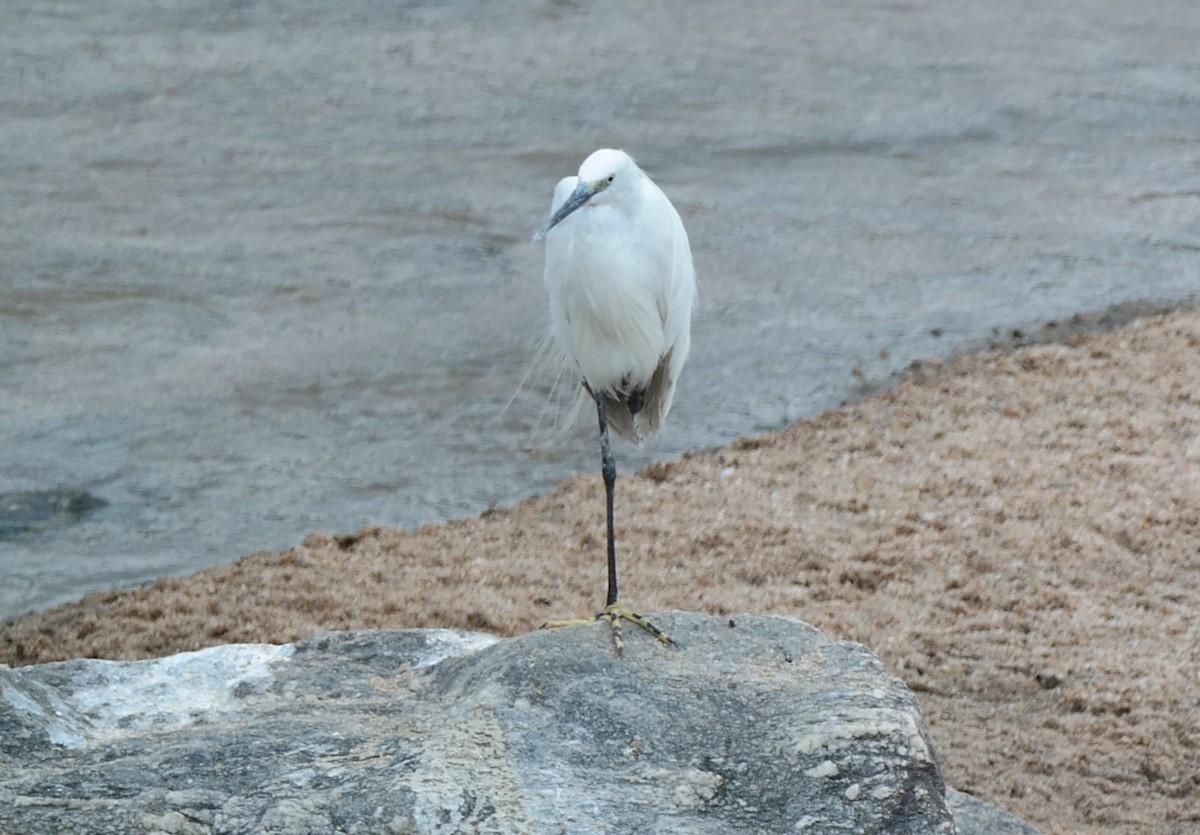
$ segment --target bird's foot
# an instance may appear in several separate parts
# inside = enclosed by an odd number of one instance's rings
[[[542,628],[555,628],[580,625],[587,625],[605,620],[611,627],[614,646],[618,655],[623,654],[624,644],[620,621],[628,621],[654,636],[658,641],[667,646],[677,646],[673,640],[646,618],[634,612],[622,603],[613,603],[593,617],[547,622]]]
[[[669,635],[662,631],[646,618],[634,612],[621,603],[614,603],[596,616],[596,620],[605,620],[611,625],[614,645],[619,656],[622,652],[624,645],[621,630],[621,620],[628,621],[654,636],[661,643],[667,646],[675,646],[675,642],[671,639]]]

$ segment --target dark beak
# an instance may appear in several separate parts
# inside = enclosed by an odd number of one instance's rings
[[[535,233],[532,239],[533,243],[540,240],[554,227],[569,215],[581,207],[596,194],[596,190],[585,183],[581,182],[562,205],[553,214]]]

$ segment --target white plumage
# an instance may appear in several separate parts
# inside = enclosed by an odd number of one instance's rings
[[[691,317],[696,289],[689,239],[678,214],[666,195],[622,150],[602,149],[587,157],[577,176],[562,179],[554,191],[551,220],[538,233],[546,237],[545,276],[553,335],[593,393],[604,396],[608,419],[614,431],[633,441],[657,431],[670,410],[678,380],[689,350]],[[576,203],[562,217],[558,216],[572,200]],[[638,413],[631,413],[631,401]]]
[[[649,621],[618,603],[614,515],[616,469],[609,442],[609,427],[634,442],[658,430],[671,408],[677,383],[688,354],[696,286],[688,237],[674,205],[624,151],[603,149],[590,154],[575,177],[561,179],[555,190],[550,217],[533,238],[546,238],[545,275],[553,336],[577,369],[596,404],[606,498],[608,589],[606,610],[598,616],[612,623],[617,650],[622,649],[618,623],[625,619],[647,630],[668,645],[672,641]]]

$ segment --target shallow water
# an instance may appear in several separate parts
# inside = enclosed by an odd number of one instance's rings
[[[754,17],[725,4],[630,3],[594,11],[564,3],[194,3],[27,3],[0,8],[0,492],[79,489],[108,503],[0,539],[0,616],[58,603],[91,590],[199,569],[259,549],[292,546],[311,531],[347,532],[369,523],[414,526],[513,502],[597,464],[590,419],[564,435],[554,425],[563,411],[546,378],[536,376],[513,400],[544,327],[540,250],[528,238],[544,218],[553,184],[598,145],[625,146],[673,197],[690,231],[702,289],[692,353],[667,431],[641,450],[617,449],[621,469],[761,430],[834,406],[918,358],[947,355],[1006,331],[1129,300],[1194,300],[1200,292],[1200,19],[1189,2],[934,3],[833,8],[760,5]]]

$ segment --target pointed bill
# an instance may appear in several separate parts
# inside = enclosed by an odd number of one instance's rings
[[[558,209],[551,216],[535,233],[532,239],[533,243],[540,240],[554,227],[569,215],[581,207],[596,194],[597,190],[594,185],[581,182]]]

